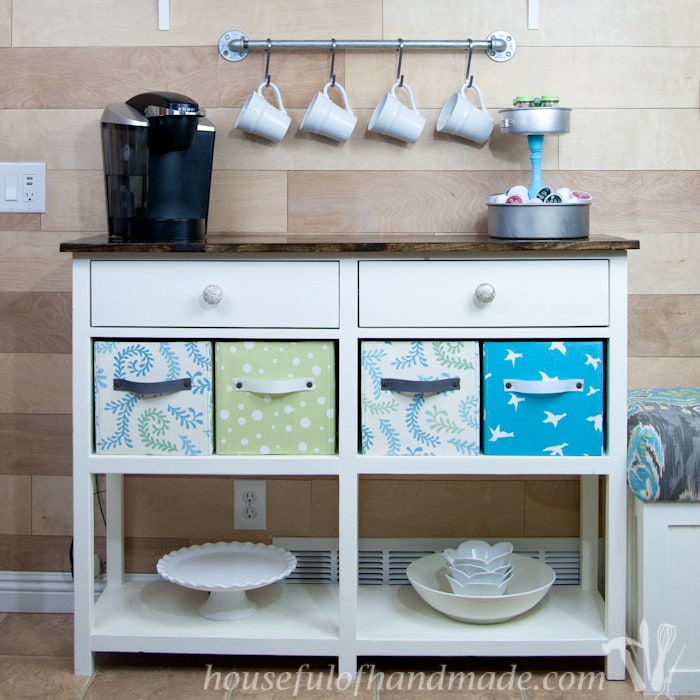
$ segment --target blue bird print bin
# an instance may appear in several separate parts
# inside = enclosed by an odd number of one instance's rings
[[[483,453],[497,455],[533,455],[550,456],[601,455],[604,449],[604,346],[602,341],[488,341],[483,343]]]

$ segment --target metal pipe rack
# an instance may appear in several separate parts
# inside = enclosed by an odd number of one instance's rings
[[[237,30],[229,30],[222,35],[219,41],[219,53],[226,61],[237,62],[245,59],[250,51],[263,50],[269,52],[273,50],[393,50],[484,50],[490,59],[499,62],[509,61],[514,55],[516,48],[515,38],[508,32],[500,30],[493,32],[484,40],[406,40],[402,39],[392,40],[344,40],[340,39],[320,40],[251,40],[243,33]]]

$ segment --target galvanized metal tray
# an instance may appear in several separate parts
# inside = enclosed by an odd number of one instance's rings
[[[523,205],[503,204],[488,204],[488,233],[490,237],[518,239],[557,239],[586,238],[589,234],[589,214],[590,204],[576,203],[562,203],[560,204]]]
[[[568,133],[570,124],[570,117],[571,109],[555,107],[526,107],[499,110],[501,132],[505,134],[520,135],[550,134],[559,133]]]

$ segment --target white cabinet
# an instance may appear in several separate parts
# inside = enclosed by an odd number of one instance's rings
[[[359,655],[459,656],[607,656],[608,678],[624,678],[624,661],[617,651],[607,652],[604,644],[625,634],[626,251],[638,243],[614,238],[553,243],[501,242],[467,236],[463,242],[376,244],[321,243],[295,246],[235,243],[207,246],[200,252],[183,252],[90,240],[62,244],[62,250],[73,254],[75,669],[79,675],[92,672],[94,652],[105,651],[337,656],[339,670],[354,673]],[[427,607],[408,586],[358,586],[358,481],[362,474],[466,474],[494,475],[559,474],[581,476],[581,585],[554,587],[545,606],[515,620],[492,625],[458,624]],[[499,340],[498,339],[600,339],[606,348],[606,449],[602,455],[552,458],[474,455],[400,456],[360,454],[359,350],[363,341],[395,339]],[[92,343],[95,338],[225,340],[265,339],[331,341],[337,346],[338,436],[334,455],[300,455],[176,457],[96,454],[93,433]],[[211,622],[196,614],[203,594],[157,580],[138,581],[124,576],[123,478],[125,474],[222,475],[331,475],[339,481],[339,584],[282,584],[250,593],[261,605],[255,617],[229,623]],[[107,586],[94,601],[93,542],[94,538],[93,475],[107,475]],[[604,570],[598,575],[598,491],[602,479],[605,498]],[[485,283],[487,294],[476,295],[476,288]]]

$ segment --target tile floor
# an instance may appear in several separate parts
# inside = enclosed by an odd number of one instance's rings
[[[296,697],[306,700],[333,700],[347,698],[366,700],[433,700],[438,697],[480,700],[644,700],[644,695],[635,691],[631,681],[609,682],[604,679],[599,659],[438,660],[434,659],[390,659],[362,660],[364,665],[357,679],[348,685],[333,672],[332,661],[279,658],[247,658],[134,654],[100,654],[96,660],[96,671],[91,678],[73,675],[72,642],[72,616],[64,614],[0,614],[0,697],[4,700],[17,700],[46,698],[52,700],[195,700],[202,698],[225,700],[253,697],[259,700],[275,700]]]

